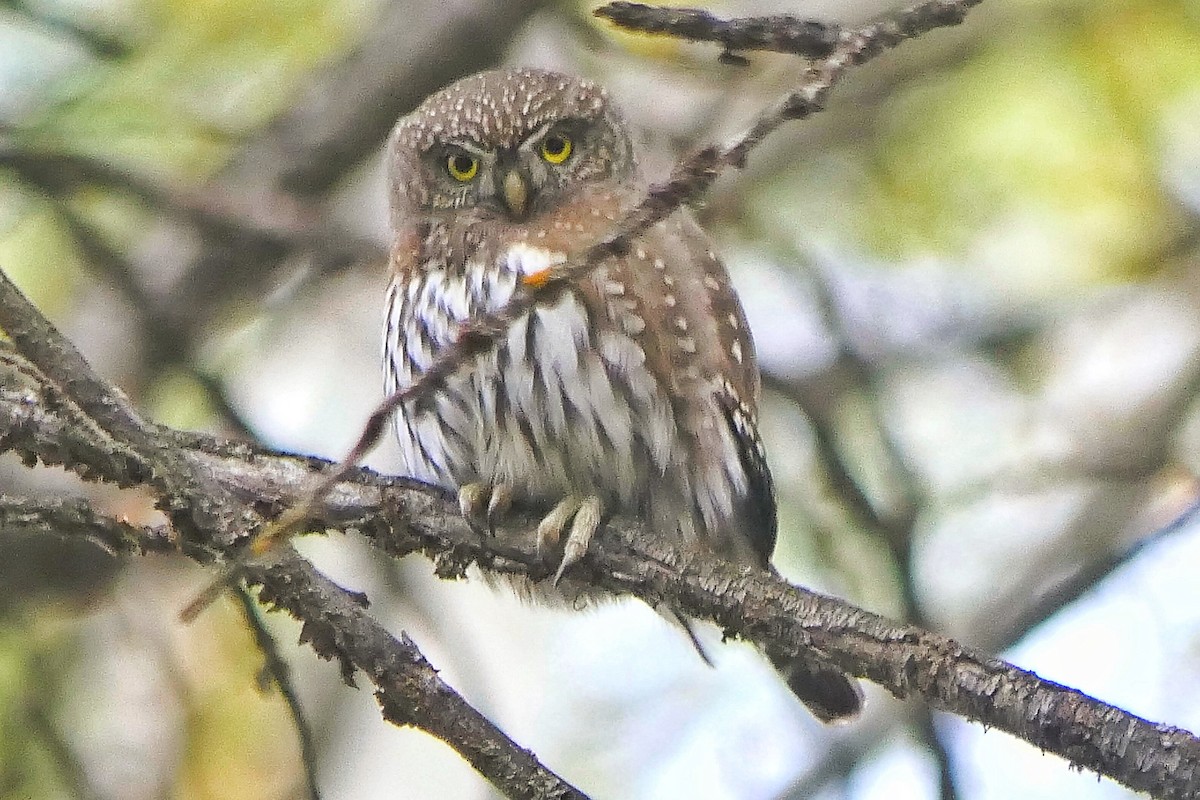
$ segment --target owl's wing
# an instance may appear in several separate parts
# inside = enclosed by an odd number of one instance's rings
[[[690,331],[698,340],[697,356],[704,367],[701,374],[720,376],[720,381],[715,390],[715,401],[722,414],[731,444],[717,449],[727,459],[736,461],[742,480],[734,476],[733,508],[726,535],[739,538],[747,544],[762,566],[767,566],[776,541],[777,521],[775,491],[757,424],[757,403],[761,385],[755,351],[744,312],[727,272],[710,239],[690,214],[683,213],[678,216],[679,236],[686,252],[692,275],[690,303],[697,303],[704,311],[694,311]]]
[[[717,401],[724,413],[724,418],[734,442],[740,467],[746,479],[746,491],[735,497],[733,521],[741,530],[735,531],[748,541],[764,567],[768,564],[776,542],[777,526],[776,500],[773,480],[766,460],[765,449],[759,435],[753,410],[726,388],[718,392]]]

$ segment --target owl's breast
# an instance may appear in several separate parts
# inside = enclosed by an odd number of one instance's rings
[[[618,506],[637,507],[671,460],[675,426],[670,400],[646,364],[646,353],[633,335],[645,327],[620,286],[608,280],[603,266],[579,289],[563,293],[556,301],[532,309],[514,323],[499,346],[463,368],[427,403],[402,412],[396,427],[410,473],[455,489],[472,482],[505,483],[530,499],[551,501],[568,493],[598,495]],[[506,242],[484,236],[477,247],[463,247],[460,262],[432,260],[391,285],[385,337],[385,360],[389,392],[408,385],[442,355],[471,320],[503,308],[518,290],[521,279],[561,264],[571,254],[555,247],[557,237],[530,229]]]

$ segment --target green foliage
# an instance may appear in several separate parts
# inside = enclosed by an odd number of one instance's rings
[[[1010,31],[996,26],[979,47],[950,69],[901,86],[873,116],[880,126],[854,145],[816,155],[800,179],[790,170],[759,195],[756,209],[773,229],[805,231],[806,237],[835,240],[851,252],[864,246],[888,258],[905,259],[931,253],[965,260],[1020,297],[1047,298],[1090,284],[1133,278],[1159,262],[1153,255],[1167,247],[1185,222],[1163,187],[1161,155],[1165,125],[1175,107],[1200,91],[1200,20],[1188,19],[1176,2],[1078,3],[1066,14],[1056,3]]]
[[[227,159],[233,142],[260,127],[290,104],[295,87],[313,68],[348,47],[370,4],[353,0],[264,0],[252,3],[217,0],[174,2],[147,3],[148,31],[129,57],[71,77],[73,100],[51,107],[21,134],[24,143],[37,148],[90,155],[143,170],[193,178],[207,176]]]
[[[73,629],[55,622],[53,612],[27,617],[23,615],[6,616],[0,620],[0,800],[55,800],[68,797],[70,765],[62,763],[58,757],[63,754],[51,718],[56,702],[56,680],[62,676],[61,663],[52,669],[47,662],[62,662],[74,649]]]
[[[68,306],[74,293],[81,266],[72,241],[59,224],[53,212],[45,204],[35,203],[0,236],[0,264],[12,280],[41,308],[52,316]]]
[[[1048,26],[1022,31],[996,43],[954,73],[897,97],[888,110],[891,124],[878,143],[879,184],[871,197],[866,234],[878,246],[898,254],[926,249],[958,251],[976,246],[999,265],[997,277],[1035,294],[1052,293],[1090,282],[1129,275],[1144,262],[1145,254],[1166,244],[1175,221],[1173,209],[1161,190],[1155,154],[1154,123],[1163,113],[1168,95],[1160,94],[1157,105],[1129,102],[1124,57],[1108,38],[1128,34],[1129,28],[1100,21],[1087,28]],[[1178,60],[1178,52],[1168,47],[1166,53],[1139,52],[1139,58]],[[1193,89],[1200,86],[1200,62],[1188,72]],[[1191,51],[1200,54],[1200,31],[1191,31]]]

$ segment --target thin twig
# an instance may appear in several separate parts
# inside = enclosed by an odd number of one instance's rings
[[[567,579],[610,593],[635,595],[654,606],[674,607],[688,616],[717,622],[728,634],[787,655],[814,649],[848,672],[874,680],[901,698],[918,693],[936,707],[999,728],[1130,786],[1166,798],[1189,798],[1200,792],[1200,740],[1183,731],[1152,723],[918,628],[895,624],[843,602],[790,586],[770,573],[738,569],[707,553],[683,553],[652,535],[638,522],[617,517],[598,533],[588,555]],[[550,573],[527,534],[532,521],[519,518],[498,527],[495,538],[480,537],[458,513],[455,500],[443,491],[404,479],[385,479],[362,470],[332,493],[326,519],[310,521],[316,526],[358,529],[393,556],[422,552],[435,561],[441,576],[460,575],[471,562],[493,572],[543,580]],[[292,573],[312,568],[282,548],[268,555],[267,564],[247,566],[247,580],[266,583],[277,596],[305,611],[306,637],[323,654],[340,660],[347,675],[354,664],[378,679],[376,650],[362,641],[369,618],[356,603],[354,625],[345,629],[343,600],[333,613],[324,604],[295,597],[289,585],[319,580]],[[207,456],[226,449],[218,442],[189,451],[210,475],[231,491],[285,502],[297,496],[316,467],[312,459],[253,453],[243,444],[242,455]],[[25,454],[27,448],[57,450],[30,430],[30,402],[17,399],[11,407],[0,402],[0,444]],[[326,621],[316,628],[306,627],[313,614]]]
[[[662,7],[630,2],[612,2],[595,10],[593,15],[609,20],[616,25],[627,30],[700,42],[717,42],[723,46],[722,59],[727,60],[736,59],[732,51],[745,50],[763,50],[814,58],[821,58],[829,55],[838,43],[840,30],[837,25],[782,14],[722,20],[700,9]]]
[[[290,668],[280,652],[277,641],[267,628],[258,604],[248,590],[238,586],[234,592],[245,620],[252,633],[256,645],[264,657],[263,673],[265,678],[276,686],[286,705],[297,733],[308,796],[312,800],[321,800],[316,772],[317,756],[312,730],[302,710],[299,698],[292,681]]]

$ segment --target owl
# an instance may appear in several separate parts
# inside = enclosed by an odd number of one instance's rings
[[[774,491],[755,419],[760,380],[745,315],[711,242],[688,211],[680,210],[634,239],[625,255],[610,258],[551,303],[536,306],[518,319],[495,348],[466,364],[437,392],[397,412],[395,428],[408,474],[456,492],[464,514],[475,522],[491,523],[516,502],[542,515],[536,532],[538,551],[559,562],[555,582],[586,552],[589,540],[607,514],[642,518],[653,533],[681,549],[701,548],[737,563],[768,569],[777,529]],[[385,311],[384,368],[387,392],[404,389],[434,363],[472,319],[501,309],[521,291],[604,236],[646,194],[631,137],[603,89],[589,81],[538,69],[486,71],[463,79],[429,97],[394,127],[387,150],[393,240]],[[815,656],[778,665],[796,693],[823,720],[853,716],[861,703],[856,683]]]

